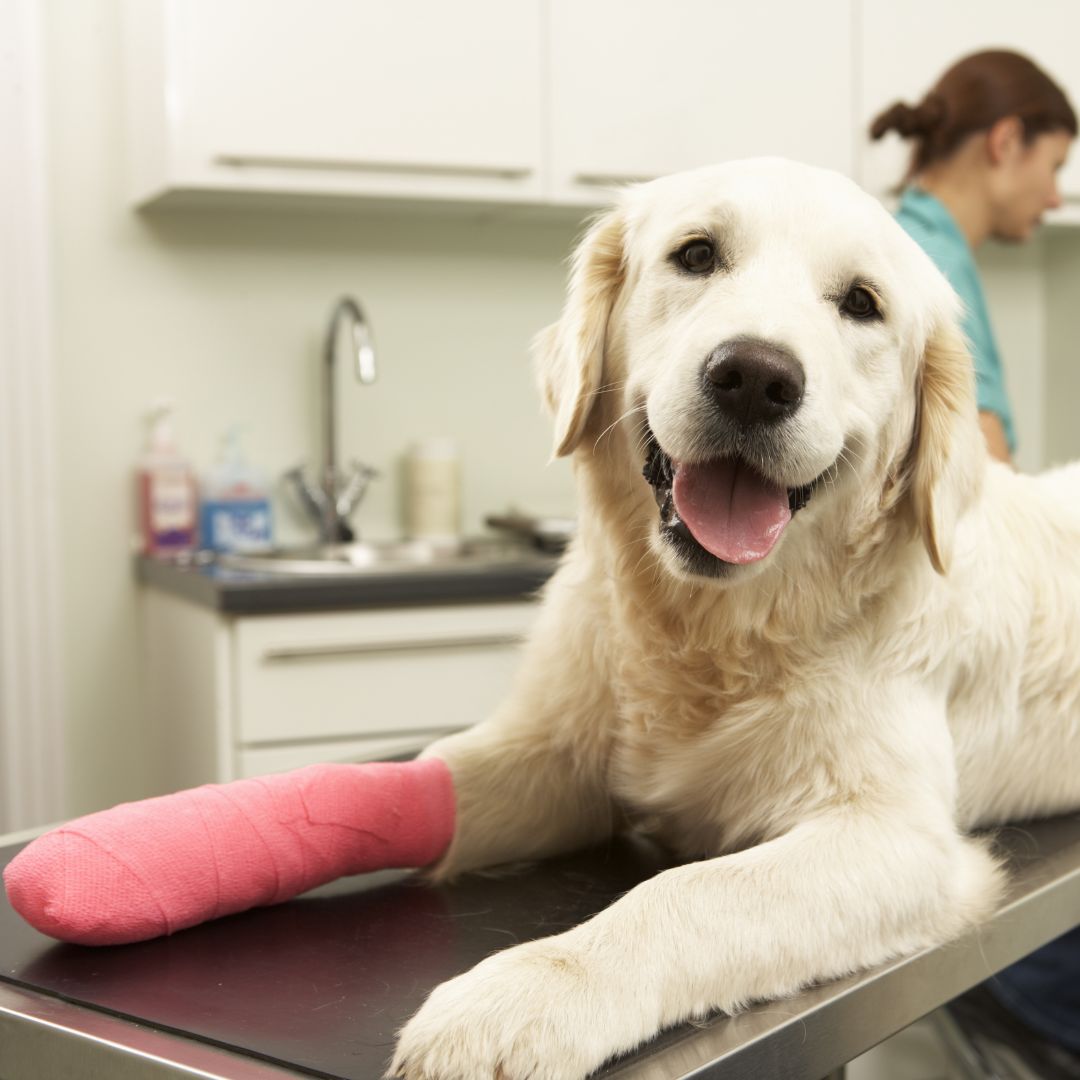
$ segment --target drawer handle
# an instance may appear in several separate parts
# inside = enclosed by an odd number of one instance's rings
[[[358,159],[323,159],[251,154],[216,154],[213,159],[215,164],[233,167],[262,167],[320,171],[361,172],[470,178],[523,179],[533,174],[534,168],[527,166],[489,166],[370,161]]]
[[[423,639],[332,645],[297,646],[267,649],[263,654],[263,660],[267,662],[291,661],[315,658],[331,658],[446,649],[464,649],[521,645],[524,639],[520,634],[502,633],[476,636]]]
[[[579,172],[573,174],[572,181],[578,184],[597,187],[610,187],[636,183],[645,183],[656,179],[656,175],[607,173],[591,173]]]

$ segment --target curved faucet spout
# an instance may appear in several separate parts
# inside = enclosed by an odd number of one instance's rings
[[[333,542],[341,540],[350,530],[341,508],[338,489],[341,482],[337,458],[335,373],[338,336],[342,319],[348,319],[355,356],[355,370],[358,381],[363,384],[372,384],[376,378],[376,361],[373,339],[369,325],[358,302],[348,295],[339,298],[331,312],[323,349],[323,455],[321,485],[327,499],[320,506],[320,526],[324,541]],[[351,512],[362,493],[362,487],[356,491],[346,512]]]
[[[357,380],[363,384],[370,384],[376,380],[376,367],[374,346],[370,329],[359,303],[353,298],[346,295],[338,300],[331,314],[324,347],[324,357],[327,365],[332,368],[335,361],[338,330],[342,317],[349,316],[355,353]]]

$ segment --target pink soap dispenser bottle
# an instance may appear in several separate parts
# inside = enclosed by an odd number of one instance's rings
[[[155,403],[148,416],[150,426],[147,444],[138,465],[136,478],[137,517],[141,552],[148,556],[165,557],[193,552],[197,541],[197,489],[193,468],[178,448],[172,423],[173,403],[165,400]]]

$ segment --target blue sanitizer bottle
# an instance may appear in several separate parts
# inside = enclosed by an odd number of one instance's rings
[[[200,493],[200,538],[203,549],[219,552],[255,552],[269,550],[272,545],[272,517],[268,482],[262,472],[248,463],[240,447],[238,430],[234,428],[228,431],[222,441],[218,459],[203,477]]]

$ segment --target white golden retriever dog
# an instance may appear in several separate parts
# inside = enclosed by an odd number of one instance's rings
[[[1030,479],[988,459],[977,422],[971,366],[957,331],[957,299],[943,277],[879,204],[841,175],[778,160],[754,160],[701,169],[635,187],[589,231],[577,253],[563,318],[537,341],[541,384],[555,418],[555,453],[573,455],[581,498],[580,533],[551,583],[514,692],[492,719],[429,748],[450,765],[458,795],[458,829],[436,877],[592,844],[624,825],[647,829],[693,861],[655,876],[574,930],[505,950],[436,989],[402,1033],[391,1073],[415,1080],[576,1080],[675,1022],[781,995],[958,936],[995,907],[1002,875],[986,844],[965,835],[971,827],[1080,807],[1080,473],[1073,467]]]

